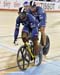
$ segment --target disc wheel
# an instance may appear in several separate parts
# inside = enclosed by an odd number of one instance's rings
[[[47,34],[46,36],[46,44],[43,49],[43,55],[47,55],[49,51],[50,45],[50,40]],[[42,38],[40,42],[42,45]]]

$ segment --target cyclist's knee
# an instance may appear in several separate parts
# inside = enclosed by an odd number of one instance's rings
[[[45,33],[45,27],[41,27],[40,30],[40,31],[42,34]]]
[[[41,31],[41,36],[45,36],[46,35],[44,30]]]
[[[22,38],[23,42],[29,41],[28,40],[28,33],[24,32],[22,32]]]
[[[38,37],[34,37],[33,40],[34,45],[36,45],[38,42]]]

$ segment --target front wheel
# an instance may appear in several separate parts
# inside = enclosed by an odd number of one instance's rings
[[[30,63],[29,59],[30,60],[28,51],[27,51],[25,46],[21,46],[18,51],[17,56],[17,64],[20,70],[26,70],[29,66],[29,61]]]

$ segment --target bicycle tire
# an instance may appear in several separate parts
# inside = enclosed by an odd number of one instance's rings
[[[44,46],[43,51],[43,55],[47,55],[49,51],[50,45],[50,40],[48,35],[46,35],[46,46]],[[40,43],[42,45],[43,45],[42,42],[42,37]]]
[[[29,67],[29,63],[30,63],[30,57],[29,57],[29,52],[26,50],[26,47],[24,45],[20,47],[17,54],[17,64],[20,70],[26,70]],[[25,51],[25,54],[24,54]],[[22,64],[23,61],[23,64]],[[20,59],[20,58],[22,58]],[[21,55],[20,54],[21,54]],[[19,56],[20,55],[20,56]],[[27,59],[28,58],[28,59]]]
[[[46,45],[43,49],[43,55],[47,55],[49,51],[50,45],[50,40],[48,36],[46,36]]]

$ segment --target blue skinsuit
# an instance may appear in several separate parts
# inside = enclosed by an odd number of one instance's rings
[[[39,27],[40,29],[41,26],[45,27],[46,25],[46,13],[45,12],[41,7],[37,6],[36,7],[36,12],[33,13],[29,8],[28,13],[32,14],[39,22],[38,28]]]
[[[36,35],[38,38],[38,22],[35,18],[35,17],[28,13],[27,12],[27,17],[25,21],[22,21],[19,16],[17,17],[16,22],[16,26],[14,34],[14,41],[16,41],[18,36],[19,32],[20,23],[22,23],[23,27],[24,26],[22,30],[23,32],[30,33],[31,31],[31,35],[33,39]]]

